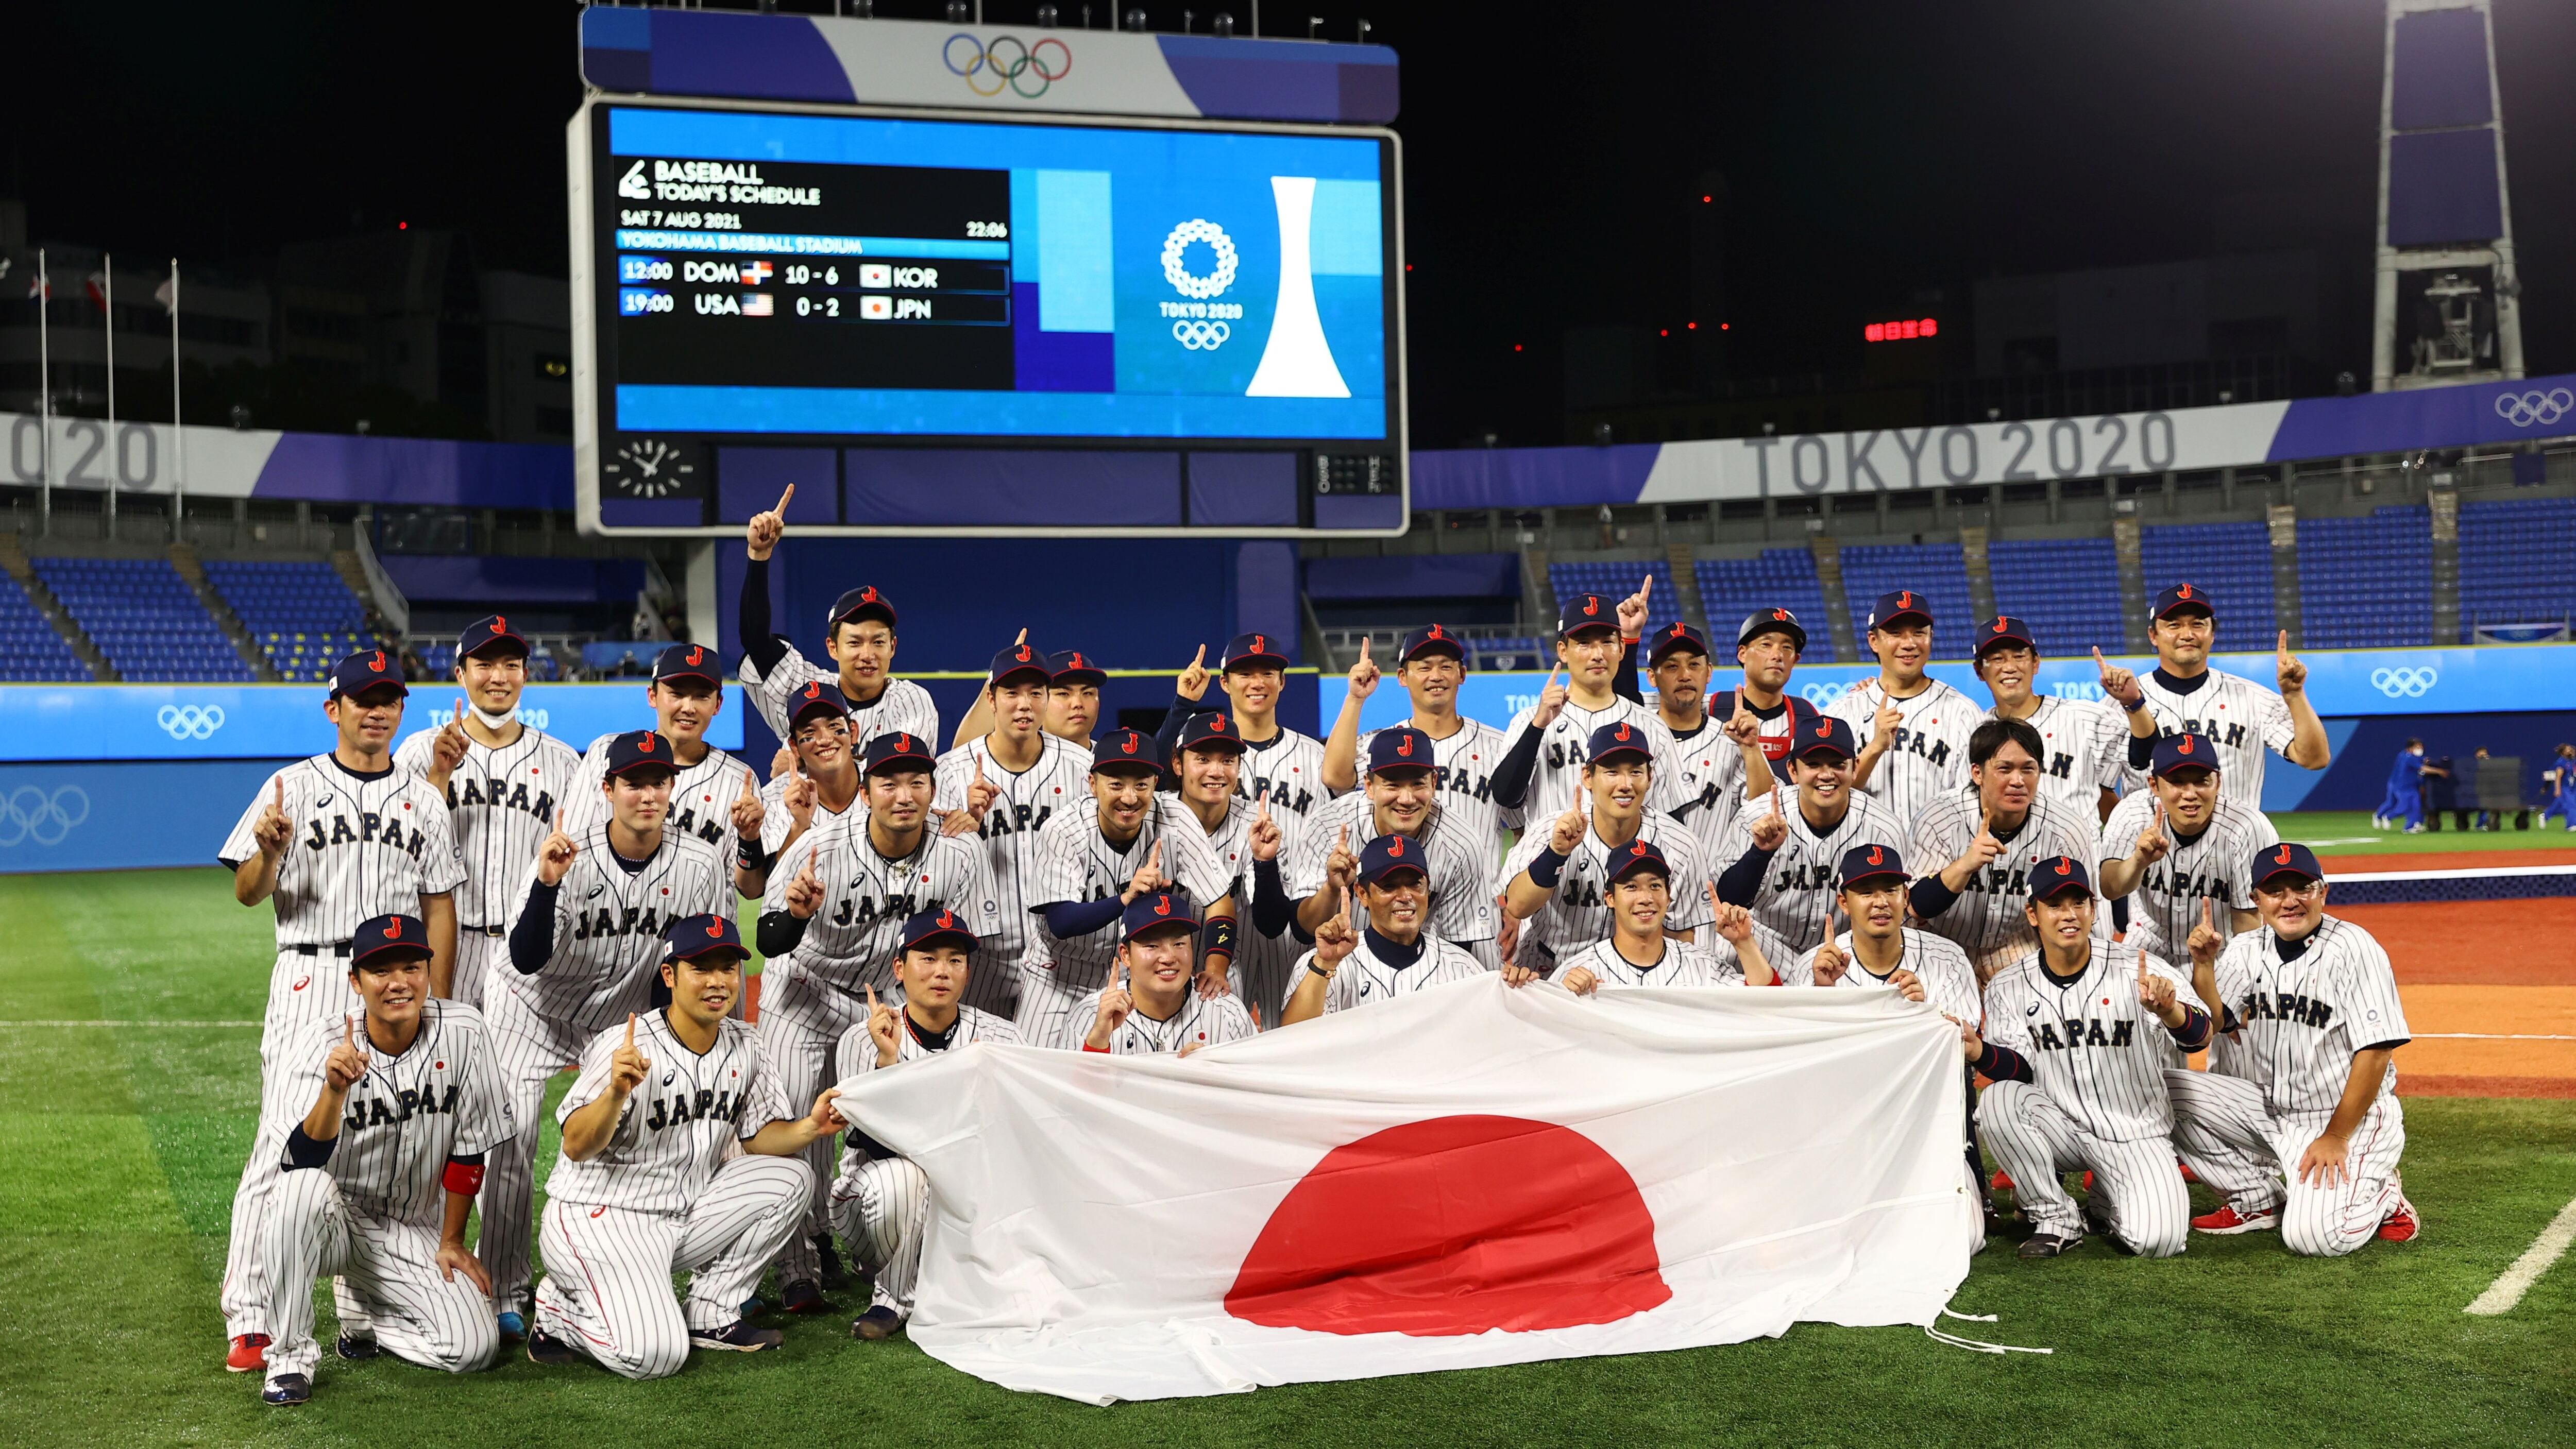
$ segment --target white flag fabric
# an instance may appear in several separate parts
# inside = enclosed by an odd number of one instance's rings
[[[1513,990],[1487,975],[1213,1048],[1187,1058],[1093,1054],[984,1043],[842,1082],[841,1112],[926,1172],[934,1199],[910,1336],[932,1357],[1000,1385],[1094,1402],[1248,1391],[1251,1387],[1707,1345],[1781,1333],[1800,1320],[1850,1325],[1931,1324],[1965,1275],[1979,1219],[1963,1162],[1965,1079],[1956,1027],[1895,993],[1788,988],[1610,989],[1582,999],[1544,982]]]

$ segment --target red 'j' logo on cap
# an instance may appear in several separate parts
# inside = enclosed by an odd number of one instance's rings
[[[2179,586],[2177,590],[2177,598],[2188,599],[2193,596],[2193,588],[2190,584],[2186,583]]]
[[[2290,863],[2292,858],[2292,847],[2284,843],[2274,857],[2275,863],[2286,865]]]
[[[648,754],[652,753],[656,736],[647,731],[638,742],[637,747],[639,753]]]
[[[1831,721],[1820,721],[1815,730],[1815,736],[1821,739],[1830,737],[1831,729]]]
[[[1685,634],[1686,626],[1684,622],[1677,620],[1672,627],[1671,633],[1672,637],[1680,638]]]
[[[1167,895],[1159,895],[1155,902],[1155,915],[1160,916],[1168,916],[1171,911],[1171,898]]]
[[[1408,757],[1413,753],[1413,739],[1409,733],[1398,737],[1396,752],[1399,756]]]
[[[2055,864],[2055,873],[2062,877],[2071,875],[2073,864],[2071,860],[2061,857]]]
[[[498,634],[508,633],[505,616],[496,615],[493,621],[493,633]]]
[[[1134,733],[1130,732],[1122,736],[1121,745],[1122,752],[1129,755],[1135,754],[1137,746],[1137,737]]]
[[[1784,609],[1776,609],[1772,610],[1772,616],[1775,621],[1787,621],[1791,618],[1789,612]]]
[[[389,919],[385,931],[385,935],[388,940],[399,939],[401,934],[401,918],[397,916]]]
[[[1027,662],[1031,656],[1031,648],[1023,643],[1017,649],[1014,657],[1021,662]]]
[[[940,929],[946,930],[954,928],[954,922],[952,913],[943,909],[936,921]]]
[[[1992,632],[1998,635],[2007,633],[2008,621],[2004,618],[1999,617],[1994,623]]]
[[[693,647],[686,657],[686,663],[693,666],[700,664],[703,659],[703,648]]]
[[[1901,591],[1899,598],[1900,609],[1910,609],[1912,605],[1910,591]]]
[[[1622,743],[1630,739],[1630,727],[1623,722],[1616,727],[1614,738]]]
[[[821,686],[820,681],[809,682],[804,692],[805,698],[810,701],[819,699],[819,695]]]
[[[379,649],[374,655],[370,662],[369,668],[373,672],[383,673],[387,666],[386,654]]]
[[[1648,850],[1648,843],[1642,838],[1632,843],[1630,850],[1632,857],[1642,858]]]
[[[1444,638],[1442,626],[1435,623],[1428,628],[1426,639],[1436,640]]]
[[[1881,847],[1872,846],[1865,862],[1873,867],[1883,863],[1883,852]]]
[[[720,939],[723,933],[723,922],[720,917],[705,928],[707,936],[712,939]]]
[[[908,733],[899,733],[896,738],[895,748],[898,753],[909,752],[912,748],[909,738]]]
[[[1585,615],[1597,615],[1599,601],[1597,597],[1591,596],[1586,596],[1582,611]]]
[[[2178,743],[2177,752],[2186,755],[2192,754],[2195,749],[2195,744],[2191,737],[2185,735]]]
[[[873,586],[865,586],[860,592],[860,598],[863,603],[878,603],[878,595]]]
[[[1226,715],[1220,713],[1213,716],[1210,727],[1212,732],[1221,734],[1226,732],[1231,728]]]
[[[1389,859],[1400,859],[1404,854],[1404,839],[1399,836],[1391,839],[1388,852]]]

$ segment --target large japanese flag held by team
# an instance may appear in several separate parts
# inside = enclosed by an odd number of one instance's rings
[[[1966,1273],[1976,1214],[1963,1165],[1964,1078],[1955,1026],[1893,992],[1798,989],[1606,990],[1584,999],[1542,982],[1515,991],[1488,975],[1181,1057],[1123,1057],[986,1044],[842,1082],[842,1113],[928,1174],[934,1198],[911,1337],[930,1355],[988,1381],[1095,1402],[1245,1391],[1257,1386],[1709,1345],[1783,1333],[1795,1322],[1930,1325]]]

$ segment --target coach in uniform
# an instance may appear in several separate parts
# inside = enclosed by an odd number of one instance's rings
[[[1783,813],[1776,778],[1768,794],[1769,808],[1737,815],[1717,858],[1725,863],[1715,883],[1720,900],[1750,909],[1758,920],[1802,954],[1833,934],[1836,867],[1853,845],[1901,840],[1904,830],[1876,799],[1851,789],[1855,752],[1848,723],[1831,716],[1809,716],[1798,737],[1787,745],[1783,771],[1794,784],[1797,810]]]
[[[1357,890],[1344,898],[1342,913],[1323,922],[1315,934],[1315,946],[1299,959],[1296,984],[1281,1015],[1285,1026],[1479,975],[1488,968],[1459,947],[1439,939],[1431,928],[1434,882],[1405,836],[1387,835],[1366,843],[1356,861]],[[1366,924],[1358,924],[1355,913],[1365,913]]]
[[[1824,713],[1846,720],[1861,746],[1852,787],[1872,795],[1910,830],[1930,802],[1956,789],[1966,780],[1968,740],[1984,714],[1965,694],[1925,674],[1932,657],[1934,622],[1924,596],[1902,591],[1880,596],[1869,615],[1864,638],[1880,664],[1879,675],[1844,692]]]
[[[826,618],[825,648],[838,673],[836,679],[811,663],[785,637],[772,632],[768,561],[785,530],[784,511],[796,490],[790,484],[773,510],[753,516],[746,525],[747,562],[738,603],[737,628],[745,651],[738,671],[753,707],[776,736],[788,738],[788,699],[815,678],[837,683],[850,711],[853,750],[862,751],[879,734],[904,733],[935,742],[939,737],[936,705],[920,685],[890,675],[896,648],[897,611],[875,586],[862,586],[840,594]]]
[[[2137,681],[2139,708],[2151,713],[2157,736],[2190,733],[2209,736],[2219,748],[2224,792],[2229,800],[2250,811],[2260,809],[2268,751],[2278,751],[2293,764],[2323,771],[2331,762],[2331,746],[2323,725],[2304,690],[2308,669],[2289,652],[2287,630],[2281,631],[2276,651],[2276,691],[2208,664],[2215,633],[2214,604],[2205,590],[2188,582],[2164,589],[2154,600],[2148,631],[2159,665]],[[2153,740],[2132,737],[2127,762],[2133,775],[2149,768]]]
[[[294,1064],[309,1027],[346,1018],[360,1006],[344,966],[358,924],[384,915],[412,915],[424,922],[431,994],[449,994],[455,942],[454,892],[463,882],[445,801],[420,779],[396,767],[391,754],[407,695],[392,657],[379,650],[354,653],[338,663],[323,709],[337,731],[332,751],[289,764],[270,777],[219,850],[218,859],[234,873],[234,898],[248,908],[274,898],[277,948],[264,1013],[260,1051],[263,1086],[274,1087]],[[274,1330],[265,1317],[272,1290],[258,1235],[280,1164],[286,1123],[256,1135],[235,1195],[221,1299],[230,1341],[226,1368],[243,1373],[260,1369]]]
[[[1979,982],[2038,943],[2024,910],[2031,864],[2062,856],[2083,861],[2094,847],[2096,833],[2092,816],[2070,817],[2039,788],[2040,762],[2046,746],[2025,720],[1999,719],[1979,723],[1967,742],[1970,785],[1932,798],[1917,817],[1908,852],[1917,862],[1948,862],[1912,885],[1911,906],[1929,929],[1956,942],[1976,965]]]

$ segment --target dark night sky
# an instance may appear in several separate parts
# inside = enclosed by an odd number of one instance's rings
[[[1703,168],[1729,177],[1727,266],[1734,370],[1751,374],[1858,365],[1857,323],[1932,286],[1959,289],[1980,276],[2169,260],[2279,246],[2313,246],[2356,273],[2368,266],[2383,16],[2376,0],[2173,0],[2115,5],[2009,0],[1964,7],[1914,3],[1293,5],[1273,0],[1266,24],[1321,12],[1337,39],[1363,14],[1403,57],[1415,440],[1436,447],[1493,426],[1509,441],[1556,441],[1560,406],[1558,337],[1568,324],[1677,321],[1686,314],[1684,203]],[[174,3],[48,6],[21,21],[22,54],[50,56],[7,88],[0,192],[27,200],[34,237],[255,269],[283,241],[410,223],[465,228],[485,265],[564,273],[563,122],[577,102],[573,5],[364,6],[308,1],[246,8]],[[2576,368],[2576,149],[2567,145],[2576,101],[2562,74],[2576,51],[2576,7],[2561,0],[2496,0],[2498,51],[2531,371]],[[988,21],[1025,24],[1035,5],[990,0]],[[938,4],[881,0],[880,13],[935,18]],[[1179,6],[1153,5],[1156,26],[1175,27]]]

